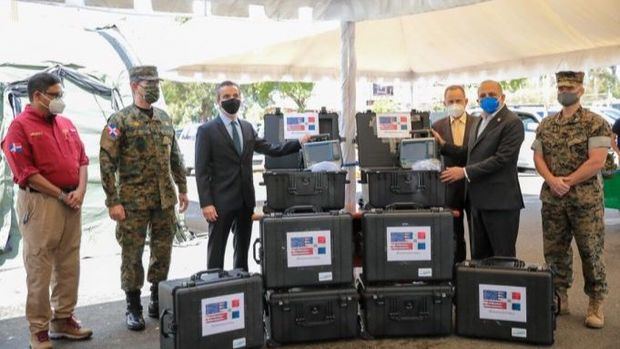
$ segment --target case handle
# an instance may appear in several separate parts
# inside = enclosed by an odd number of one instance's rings
[[[313,205],[294,205],[296,206],[287,207],[289,208],[285,209],[284,214],[291,214],[303,212],[319,213],[322,211]]]
[[[254,241],[253,246],[253,258],[257,264],[261,264],[261,259],[262,258],[258,257],[262,255],[262,244],[260,238],[258,238]],[[258,250],[257,247],[260,243],[261,246]]]
[[[481,261],[481,265],[488,266],[507,266],[517,268],[522,268],[525,266],[525,262],[515,257],[499,256],[494,256],[486,258]]]
[[[396,202],[385,206],[386,211],[387,210],[393,210],[414,209],[418,209],[423,208],[423,206],[417,203],[413,202]]]
[[[425,313],[419,313],[419,315],[413,316],[404,316],[399,313],[389,313],[389,316],[391,320],[401,322],[405,322],[418,321],[423,320],[428,318],[429,316],[428,312],[423,312]]]
[[[172,312],[170,311],[172,310],[165,308],[161,314],[160,319],[160,334],[165,338],[172,338],[175,336],[176,332],[175,325],[171,324],[170,328],[170,332],[166,330],[164,324],[166,317],[172,317]]]
[[[229,273],[220,268],[212,268],[214,269],[209,269],[195,273],[190,278],[191,281],[196,281],[201,280],[202,276],[202,275],[209,274],[213,274],[217,273],[218,277],[222,277],[230,275],[229,274]]]
[[[297,318],[295,323],[299,326],[304,327],[312,327],[323,326],[328,325],[335,322],[335,316],[331,315],[327,315],[324,320],[316,321],[308,321],[304,318]]]

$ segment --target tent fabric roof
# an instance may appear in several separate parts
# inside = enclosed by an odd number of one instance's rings
[[[505,78],[527,76],[560,69],[583,69],[588,67],[618,64],[620,59],[620,3],[616,0],[592,0],[587,2],[576,0],[496,0],[468,6],[393,18],[359,22],[356,26],[356,45],[358,77],[418,80],[430,79],[475,80],[481,77],[501,76]],[[337,78],[340,70],[339,29],[334,29],[316,35],[247,51],[239,54],[203,60],[177,67],[172,71],[182,76],[198,75],[201,79],[210,80],[223,73],[227,76],[249,76],[253,79],[277,79],[283,76],[305,80],[325,76]]]
[[[202,0],[203,7],[211,10],[201,14],[209,14],[217,16],[238,17],[248,17],[250,13],[250,6],[256,6],[263,7],[266,17],[274,19],[299,19],[299,8],[311,8],[313,20],[336,20],[357,21],[370,19],[385,18],[419,13],[467,5],[488,0]],[[85,8],[101,8],[119,10],[130,10],[140,13],[162,12],[183,13],[194,13],[194,0],[177,0],[173,1],[165,0],[49,0],[45,1],[35,0],[18,0],[20,1],[45,3]]]

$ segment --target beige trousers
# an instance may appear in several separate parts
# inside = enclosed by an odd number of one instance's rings
[[[52,316],[53,306],[54,318],[60,319],[70,317],[74,310],[76,304],[79,279],[79,256],[81,233],[81,210],[73,210],[55,198],[44,194],[30,192],[19,189],[17,203],[18,224],[23,238],[23,257],[27,278],[27,291],[26,316],[31,333],[47,330]]]

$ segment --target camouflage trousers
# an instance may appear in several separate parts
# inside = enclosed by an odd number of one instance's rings
[[[117,223],[116,238],[122,249],[121,276],[121,286],[124,291],[133,291],[140,290],[144,283],[144,271],[142,260],[147,230],[150,230],[150,259],[147,278],[150,283],[157,283],[167,279],[170,264],[172,243],[176,226],[176,217],[174,207],[165,209],[137,210],[126,210],[126,220]]]
[[[584,278],[584,291],[588,296],[598,299],[604,298],[608,291],[603,257],[604,243],[604,209],[602,203],[594,205],[571,205],[567,203],[554,204],[543,203],[542,207],[543,241],[544,253],[546,262],[555,273],[554,278],[554,284],[557,290],[565,290],[571,287],[573,280],[572,262],[573,258],[571,243],[574,237],[582,262],[582,270]]]

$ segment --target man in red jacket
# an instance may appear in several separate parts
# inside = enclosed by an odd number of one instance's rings
[[[77,300],[79,273],[79,256],[81,233],[81,208],[86,188],[88,159],[76,129],[70,120],[60,115],[64,109],[62,85],[58,77],[48,73],[39,73],[30,78],[28,85],[28,94],[31,103],[12,122],[1,146],[13,174],[14,182],[18,184],[17,210],[19,227],[24,241],[23,256],[27,279],[27,290],[26,317],[29,323],[31,349],[53,348],[49,338],[86,339],[92,335],[92,330],[82,327],[73,314]]]

